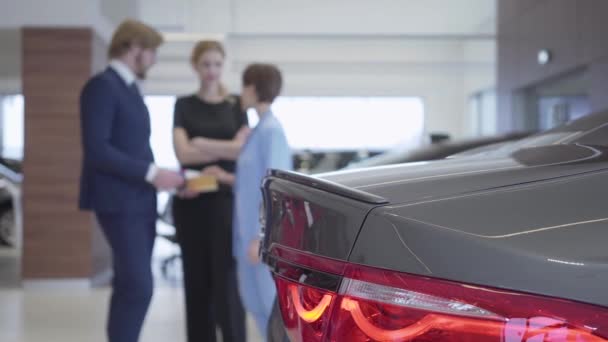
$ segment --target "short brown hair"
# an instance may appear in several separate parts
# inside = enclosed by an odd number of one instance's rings
[[[226,55],[225,50],[223,45],[221,42],[214,40],[201,40],[194,46],[191,57],[191,62],[195,65],[203,54],[209,51],[218,51],[225,59]]]
[[[161,34],[151,27],[139,21],[129,19],[122,22],[113,34],[108,52],[109,58],[115,58],[123,56],[133,45],[137,45],[147,49],[157,49],[163,42],[163,38]]]
[[[243,74],[243,85],[245,86],[254,85],[259,102],[273,102],[278,95],[280,94],[282,86],[282,76],[280,70],[275,65],[256,63],[248,66]]]

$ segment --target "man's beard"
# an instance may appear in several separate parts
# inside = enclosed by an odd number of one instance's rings
[[[139,71],[136,73],[136,77],[137,76],[139,80],[145,80],[147,75],[146,76],[146,71]]]
[[[143,53],[139,52],[135,57],[135,66],[136,70],[135,71],[135,75],[141,80],[145,80],[147,75],[147,68],[144,64],[143,59]]]

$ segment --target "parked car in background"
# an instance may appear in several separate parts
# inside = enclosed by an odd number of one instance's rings
[[[296,151],[294,154],[294,170],[307,174],[312,174],[335,171],[336,170],[341,169],[353,162],[373,156],[379,155],[383,152],[365,150],[357,151],[352,150],[340,151],[315,151],[306,150],[302,151]]]
[[[22,170],[21,161],[13,159],[4,158],[0,157],[0,246],[13,247],[18,243],[19,225],[21,212],[20,207],[20,203],[22,176]]]
[[[547,132],[468,156],[434,161],[337,172],[314,177],[289,172],[273,171],[263,184],[264,203],[261,219],[263,230],[262,258],[269,266],[276,282],[280,312],[291,341],[488,341],[521,342],[550,341],[608,341],[608,247],[608,202],[605,197],[608,180],[608,111],[586,117]]]
[[[402,148],[393,150],[364,159],[347,164],[346,169],[352,169],[411,162],[435,160],[441,159],[472,149],[479,149],[492,148],[497,145],[521,139],[531,135],[533,132],[518,132],[494,136],[464,139],[452,141],[447,140],[437,143],[415,148]]]

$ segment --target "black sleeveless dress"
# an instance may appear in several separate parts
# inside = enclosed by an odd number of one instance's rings
[[[174,223],[182,253],[186,307],[187,333],[189,342],[215,341],[216,325],[222,329],[223,341],[246,341],[246,335],[244,310],[239,298],[234,259],[232,255],[232,226],[233,194],[230,186],[221,185],[219,192],[202,194],[192,199],[174,199],[172,208]],[[239,97],[231,96],[219,103],[208,103],[194,95],[179,98],[175,104],[174,127],[179,127],[185,130],[189,138],[202,137],[223,140],[231,140],[242,126],[247,125],[247,116],[240,108]],[[211,165],[217,165],[232,173],[235,169],[235,161],[221,160],[213,163],[181,165],[184,169],[200,170]]]

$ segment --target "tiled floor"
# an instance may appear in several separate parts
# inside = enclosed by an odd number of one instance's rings
[[[15,250],[11,248],[0,247],[0,288],[7,288],[14,287],[18,286],[19,273],[19,269],[18,256]]]
[[[56,284],[49,286],[44,284],[23,290],[15,279],[18,268],[15,255],[5,249],[0,249],[0,342],[104,342],[104,329],[110,289],[106,287],[97,289],[84,286]],[[145,323],[140,342],[178,342],[185,341],[183,292],[178,282],[171,284],[159,278],[150,310]],[[251,319],[248,323],[249,342],[262,342]],[[160,242],[157,247],[161,256],[171,251],[171,247]]]

